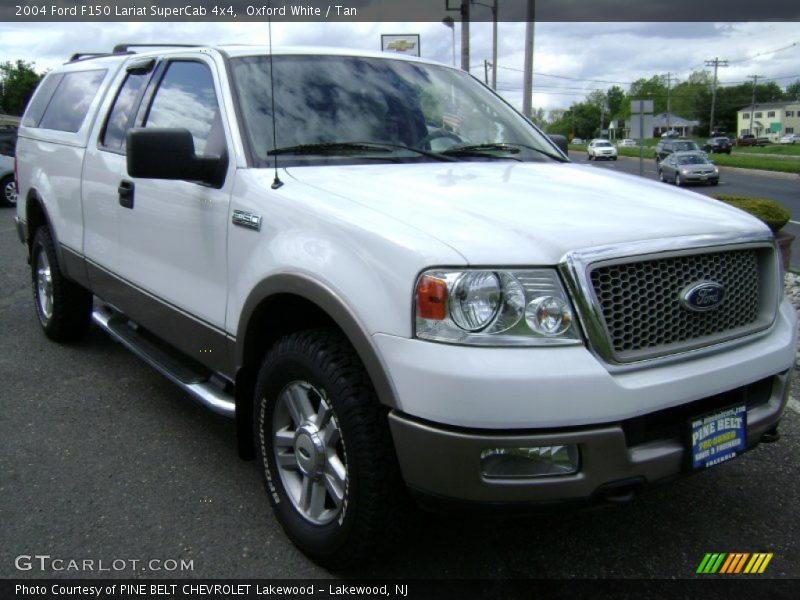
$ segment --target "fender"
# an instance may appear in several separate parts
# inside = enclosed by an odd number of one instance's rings
[[[370,335],[363,327],[354,312],[338,294],[325,285],[305,275],[286,273],[282,273],[265,279],[255,286],[244,303],[239,321],[234,356],[234,364],[237,371],[246,363],[246,346],[251,342],[247,339],[247,329],[253,315],[259,305],[270,297],[279,294],[291,294],[304,298],[324,311],[340,328],[353,346],[364,365],[371,380],[381,403],[392,408],[398,408],[397,396],[384,364],[373,343]]]
[[[83,257],[71,249],[62,245],[59,241],[58,233],[53,224],[45,202],[36,190],[32,189],[29,193],[25,206],[25,219],[19,218],[20,237],[25,236],[25,242],[28,249],[28,263],[31,259],[31,247],[35,231],[31,230],[32,224],[30,217],[30,205],[36,204],[43,217],[44,223],[49,230],[54,243],[59,267],[64,276],[84,287],[90,289],[89,281]]]

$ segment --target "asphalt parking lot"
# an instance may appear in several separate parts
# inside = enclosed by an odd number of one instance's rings
[[[270,512],[255,466],[237,458],[233,423],[204,410],[149,367],[96,330],[80,343],[63,347],[47,341],[39,329],[33,309],[23,248],[17,241],[9,208],[0,210],[0,441],[0,532],[0,577],[147,577],[186,576],[208,578],[326,578],[332,575],[309,561],[288,542]],[[471,516],[436,516],[421,512],[411,516],[405,538],[377,563],[360,569],[355,576],[386,578],[692,578],[706,552],[770,552],[775,554],[764,577],[800,578],[800,533],[796,511],[800,488],[800,416],[795,402],[783,418],[781,440],[701,474],[650,490],[629,503],[591,512],[563,512],[503,520]],[[54,571],[50,568],[21,571],[14,565],[18,556],[39,554],[63,559],[124,560],[127,568],[109,573]],[[142,570],[141,561],[156,560],[192,561],[191,571]]]

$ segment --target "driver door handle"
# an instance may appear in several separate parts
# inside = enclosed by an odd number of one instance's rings
[[[133,182],[124,180],[119,183],[118,192],[119,204],[124,207],[132,210],[134,206],[134,191],[135,187]]]

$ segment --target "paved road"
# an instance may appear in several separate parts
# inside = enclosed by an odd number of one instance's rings
[[[19,572],[13,564],[16,556],[42,554],[64,559],[123,560],[193,560],[193,577],[327,577],[331,575],[306,559],[286,539],[269,510],[255,467],[236,458],[234,425],[196,405],[154,371],[96,330],[79,344],[61,346],[48,342],[39,330],[32,304],[23,250],[14,236],[9,209],[0,210],[0,437],[0,577],[52,577],[52,570]],[[703,474],[651,490],[631,503],[596,512],[562,513],[504,520],[470,517],[414,515],[407,526],[407,538],[379,563],[355,574],[382,578],[691,577],[706,552],[765,551],[776,553],[768,572],[773,577],[800,577],[800,530],[796,513],[800,487],[800,414],[788,410],[782,426],[783,439]],[[127,562],[119,576],[163,576],[171,573],[133,570]],[[55,573],[62,576],[93,575],[70,572]]]
[[[786,230],[798,237],[798,242],[793,243],[791,265],[796,268],[800,268],[800,178],[786,179],[758,175],[746,174],[729,170],[723,168],[719,185],[715,187],[705,186],[694,186],[687,188],[702,194],[724,194],[773,199],[780,203],[790,211],[792,221],[786,226]],[[589,165],[639,175],[639,160],[622,157],[617,161],[587,161],[585,152],[570,151],[570,158],[576,162],[584,162]],[[644,159],[644,176],[650,179],[658,180],[654,159]]]

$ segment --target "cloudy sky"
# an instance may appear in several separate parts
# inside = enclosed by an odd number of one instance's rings
[[[749,23],[538,23],[535,29],[534,106],[549,109],[567,107],[594,89],[606,89],[615,82],[625,89],[635,79],[670,72],[682,81],[694,70],[703,69],[705,59],[727,59],[730,66],[719,71],[721,85],[746,81],[748,76],[755,74],[784,86],[800,78],[800,23]],[[20,23],[0,22],[0,61],[21,59],[34,61],[40,71],[61,63],[74,52],[109,51],[116,43],[161,41],[218,44],[233,43],[267,43],[267,23]],[[285,23],[272,25],[275,45],[318,45],[379,50],[381,33],[420,33],[423,57],[452,64],[452,31],[439,23]],[[524,23],[499,23],[498,89],[517,107],[521,107],[524,54]],[[483,59],[491,59],[492,23],[471,24],[471,63],[473,74],[483,79]],[[456,24],[456,60],[460,63],[460,33]]]

